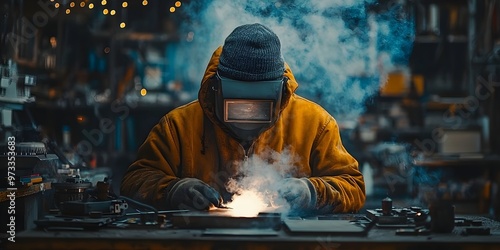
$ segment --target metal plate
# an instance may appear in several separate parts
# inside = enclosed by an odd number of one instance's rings
[[[243,217],[231,216],[231,211],[222,209],[211,211],[192,211],[184,213],[177,213],[172,215],[171,220],[173,227],[182,228],[279,228],[281,225],[281,215],[278,213],[261,213],[257,216],[253,217]]]
[[[277,231],[270,228],[260,228],[256,229],[250,228],[209,228],[204,230],[203,235],[212,236],[277,236],[278,232]]]
[[[365,235],[370,228],[370,226],[365,226],[346,220],[303,220],[287,219],[283,221],[283,222],[291,233],[310,234],[326,234],[349,235]]]
[[[112,218],[105,217],[101,218],[79,218],[65,217],[45,216],[47,217],[34,221],[38,228],[53,229],[62,229],[66,230],[71,229],[96,230],[109,224],[113,222]]]

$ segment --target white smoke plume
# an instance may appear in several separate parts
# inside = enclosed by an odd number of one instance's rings
[[[376,93],[386,77],[387,72],[407,63],[411,49],[414,32],[413,22],[404,5],[404,1],[394,0],[383,1],[369,0],[316,0],[234,1],[215,0],[211,1],[192,1],[182,7],[188,18],[181,30],[185,39],[177,53],[177,58],[185,63],[176,65],[176,74],[181,74],[193,84],[192,89],[197,90],[207,63],[213,51],[219,46],[223,45],[224,40],[235,27],[249,23],[261,23],[269,27],[280,37],[284,59],[289,64],[299,83],[298,93],[316,101],[341,120],[348,119],[355,119],[364,112],[365,102]]]

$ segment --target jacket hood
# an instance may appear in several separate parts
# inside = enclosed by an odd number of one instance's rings
[[[204,112],[211,121],[218,124],[220,123],[215,115],[215,101],[214,88],[216,79],[215,77],[219,63],[219,58],[222,51],[222,46],[219,46],[213,53],[205,71],[198,94],[198,100]],[[298,83],[297,83],[293,74],[288,64],[285,62],[285,66],[284,77],[288,78],[285,91],[283,94],[282,99],[281,110],[283,110],[287,105],[291,97],[295,92],[298,87]]]

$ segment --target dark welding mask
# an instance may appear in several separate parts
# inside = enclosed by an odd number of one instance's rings
[[[217,74],[216,109],[216,114],[219,120],[225,124],[239,139],[248,141],[253,139],[259,135],[262,131],[272,125],[278,117],[281,105],[281,100],[286,77],[274,80],[256,81],[241,81],[223,77]]]

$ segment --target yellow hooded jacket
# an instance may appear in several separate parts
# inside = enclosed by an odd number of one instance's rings
[[[294,163],[299,168],[294,177],[307,177],[313,184],[317,193],[317,209],[330,209],[326,212],[356,212],[364,205],[365,199],[364,179],[358,168],[358,163],[346,150],[341,142],[338,125],[333,117],[317,104],[294,93],[298,85],[288,65],[285,65],[284,76],[288,78],[287,86],[282,98],[281,113],[275,124],[261,134],[247,152],[238,142],[226,132],[226,128],[215,116],[214,94],[212,89],[222,47],[219,47],[213,54],[205,72],[198,95],[198,99],[175,109],[166,114],[150,132],[147,138],[139,149],[136,161],[130,165],[122,180],[121,187],[121,194],[152,205],[160,209],[168,207],[166,196],[170,188],[181,178],[191,177],[200,179],[222,193],[226,192],[224,185],[226,181],[237,173],[237,164],[252,154],[263,155],[271,149],[277,152],[289,150],[291,154],[298,156],[298,162]]]

